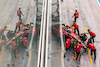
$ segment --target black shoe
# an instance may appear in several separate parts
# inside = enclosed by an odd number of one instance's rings
[[[65,54],[64,57],[65,59]]]
[[[11,64],[7,64],[7,67],[11,66],[9,65]]]
[[[77,61],[77,58],[76,59]]]
[[[12,64],[13,66],[15,65],[13,64]]]
[[[94,64],[96,60],[94,58]]]

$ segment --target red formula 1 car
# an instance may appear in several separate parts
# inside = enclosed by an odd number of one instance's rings
[[[73,31],[72,27],[71,27],[67,25],[65,28],[65,25],[62,29],[62,34],[64,35],[68,35],[73,38],[77,40],[79,42],[81,42],[82,46],[86,49],[87,49],[86,45],[81,41],[75,33],[73,33]],[[56,37],[61,37],[60,34],[61,30],[60,32],[60,25],[59,24],[57,25],[53,25],[52,27],[53,33],[54,33],[58,36]]]
[[[22,36],[22,37],[27,37],[28,36],[28,34],[32,34],[32,36],[36,36],[36,28],[35,27],[34,28],[32,26],[27,24],[22,26],[21,31],[19,31],[17,33],[13,33],[13,31],[10,31],[7,33],[7,36],[11,40],[6,45],[8,46],[14,40]],[[11,34],[13,34],[11,35]],[[13,35],[13,36],[12,35]],[[15,36],[14,36],[15,35]],[[22,41],[23,41],[23,40]]]
[[[10,45],[13,40],[17,40],[21,37],[28,37],[29,34],[31,38],[32,35],[33,37],[37,35],[36,26],[34,27],[28,24],[24,25],[22,25],[21,30],[16,33],[13,32],[15,31],[9,31],[6,35],[8,39],[7,38],[8,42],[4,42],[6,41],[5,40],[1,40],[0,43],[0,45],[3,45],[5,43],[7,47],[9,45]],[[22,41],[24,41],[23,39]],[[30,38],[29,37],[29,39],[30,39]]]

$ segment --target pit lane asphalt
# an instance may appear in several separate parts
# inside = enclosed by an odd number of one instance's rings
[[[99,6],[97,2],[97,0],[64,0],[62,4],[62,9],[63,19],[63,23],[65,23],[69,25],[72,25],[72,21],[75,20],[71,18],[75,11],[77,9],[79,13],[79,18],[77,20],[77,24],[79,25],[79,29],[80,33],[84,33],[85,32],[84,28],[84,24],[87,28],[90,28],[94,33],[95,31],[96,35],[95,41],[100,41],[100,37],[99,33],[100,35],[100,29],[99,31],[100,27],[100,22],[99,24],[100,20],[99,18],[100,16],[100,10]],[[95,42],[94,44],[97,50],[97,59],[95,65],[92,58],[92,66],[90,64],[90,60],[88,54],[86,54],[82,56],[81,55],[80,64],[76,63],[78,62],[76,61],[70,56],[74,55],[71,53],[72,54],[67,53],[67,55],[68,55],[66,60],[68,60],[68,67],[78,67],[76,66],[82,67],[100,67],[100,62],[99,62],[100,60],[99,55],[100,57],[99,50],[100,52],[100,47],[99,43],[100,44],[99,42]],[[90,37],[88,34],[88,38]]]
[[[21,9],[24,15],[23,17],[22,15],[23,23],[25,24],[31,22],[33,18],[34,6],[34,0],[0,0],[0,28],[1,28],[5,26],[10,24],[8,23],[11,23],[10,28],[10,30],[14,31],[16,26],[16,22],[18,21],[17,10],[20,6],[22,9]],[[0,67],[6,67],[8,66],[6,65],[11,63],[11,53],[6,49],[4,49],[2,56],[2,58],[0,59],[2,59],[0,63]],[[15,66],[20,67],[22,67],[23,62],[22,58],[23,60],[24,52],[24,48],[21,53],[20,51],[21,56],[20,54],[20,58],[19,56],[16,60],[15,58],[14,62]],[[2,49],[1,51],[0,49],[0,57],[1,55]],[[3,34],[6,34],[6,30],[5,33]]]

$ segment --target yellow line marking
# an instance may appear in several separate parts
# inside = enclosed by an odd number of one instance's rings
[[[4,47],[2,47],[2,50],[0,58],[0,62],[1,62],[4,50]]]
[[[36,49],[32,49],[30,50],[34,50]]]
[[[8,31],[6,32],[10,32],[9,31],[11,24],[10,22],[8,26]]]
[[[91,57],[90,50],[88,50],[90,62],[91,67],[92,65],[92,61]]]
[[[88,51],[90,62],[91,67],[92,65],[92,63],[90,51],[89,49]],[[87,36],[86,28],[87,29],[89,29],[85,27],[87,26],[84,26],[84,28],[86,36]],[[86,41],[88,42],[88,38]]]
[[[16,50],[16,57],[20,56],[20,54],[17,54],[18,50]]]
[[[9,25],[5,25],[9,27],[8,28],[7,32],[8,34],[11,24],[10,22]],[[7,35],[6,38],[7,40]]]
[[[86,37],[87,35],[86,29],[87,30],[86,26],[84,26],[85,33]]]
[[[31,63],[32,53],[33,52],[30,52],[30,56],[29,60]]]
[[[61,52],[61,64],[63,61],[63,59],[62,61],[63,57]]]
[[[31,63],[32,53],[33,52],[30,52],[29,62],[30,61]],[[32,48],[32,44],[31,46],[31,50],[36,50]]]
[[[76,61],[77,55],[76,50],[74,53],[75,53],[75,58],[73,55],[72,58],[74,58]],[[78,58],[79,60],[79,57]]]
[[[61,52],[61,63],[63,62],[63,59],[62,61],[63,57]],[[61,51],[62,51],[62,45],[61,47]]]
[[[30,52],[29,62],[30,61],[31,63],[32,53],[33,52]],[[30,51],[31,50],[36,50],[32,48],[32,44],[31,47]]]
[[[6,38],[7,40],[7,35]]]
[[[73,31],[75,31],[75,27],[73,25]]]
[[[32,48],[32,47],[31,45],[31,50],[36,50]]]
[[[29,62],[30,61],[31,63],[32,53],[33,52],[30,52]],[[31,51],[32,49],[32,44],[30,49]]]
[[[4,47],[2,47],[2,50],[0,58],[0,62],[1,62],[4,50]],[[11,24],[10,22],[9,25],[5,25],[9,27],[8,28],[7,32],[9,32],[9,31]],[[7,40],[7,35],[6,38]]]
[[[60,50],[57,51],[62,51],[62,45]]]
[[[62,51],[62,45],[60,50],[57,51]]]
[[[61,51],[63,50],[59,50],[57,51]]]

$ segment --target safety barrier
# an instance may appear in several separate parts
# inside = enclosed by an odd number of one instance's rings
[[[24,60],[23,60],[23,64],[22,67],[31,67],[34,66],[34,67],[37,67],[38,56],[39,56],[39,53],[38,53],[39,51],[38,50],[39,48],[38,48],[38,45],[40,47],[39,44],[36,43],[39,43],[38,37],[41,36],[39,35],[39,31],[37,31],[38,29],[37,29],[37,25],[36,25],[38,23],[36,22],[36,10],[37,10],[37,6],[35,2],[35,6],[34,6],[33,19],[30,21],[33,22],[34,25],[33,25],[33,28],[36,28],[35,30],[33,29],[33,31],[32,34],[30,34],[28,35],[28,40],[29,40],[28,42],[29,42],[29,45],[25,51],[25,54],[24,54]],[[34,36],[35,33],[36,32],[36,36]],[[34,31],[36,31],[34,32]],[[35,42],[37,42],[35,43]],[[41,25],[41,24],[40,25]],[[35,46],[35,47],[34,47]],[[36,46],[37,46],[37,47]]]
[[[51,32],[49,31],[52,31],[52,25],[57,25],[58,23],[60,27],[60,31],[62,31],[61,27],[62,29],[62,22],[61,7],[61,1],[59,0],[58,4],[57,2],[56,5],[60,5],[59,6],[60,17],[58,19],[60,20],[56,23],[53,23],[52,18],[52,12],[53,8],[51,7],[55,4],[52,4],[52,1],[54,0],[43,0],[43,5],[42,3],[38,3],[38,0],[36,2],[36,6],[35,10],[37,10],[36,7],[37,9],[37,4],[41,4],[42,6],[42,16],[40,25],[41,27],[40,26],[40,31],[39,42],[37,51],[33,51],[34,49],[32,51],[32,46],[34,46],[33,42],[34,38],[32,35],[31,40],[32,41],[30,41],[28,49],[26,51],[25,55],[29,54],[27,55],[29,55],[28,58],[26,57],[25,56],[26,60],[24,60],[24,61],[23,67],[32,67],[31,62],[32,62],[30,58],[31,56],[33,57],[35,57],[31,55],[33,54],[31,53],[36,53],[37,55],[36,54],[37,57],[35,61],[36,61],[35,64],[35,66],[33,67],[52,67],[51,62],[51,60],[47,57],[50,57],[51,51],[50,52],[51,48],[51,47],[48,46],[51,45],[52,45],[52,40],[51,42],[52,38],[50,35]],[[61,64],[60,62],[61,67],[64,67],[64,59],[63,58],[64,52],[63,37],[60,37],[61,51],[58,53],[62,53],[60,54],[61,56]],[[40,24],[36,22],[36,14],[33,15],[35,15],[34,18],[34,26],[33,27],[37,26],[35,25],[37,24],[35,23]],[[62,36],[62,32],[60,32],[60,36]],[[29,62],[24,62],[26,61],[27,61]]]
[[[60,31],[62,31],[62,28],[61,30],[62,26],[62,20],[61,7],[61,1],[59,0],[59,3],[55,3],[54,4],[52,3],[54,1],[50,0],[48,2],[48,8],[47,21],[47,28],[46,35],[47,33],[46,38],[46,45],[45,58],[45,66],[43,67],[52,67],[51,62],[50,58],[51,60],[51,51],[50,51],[52,47],[51,48],[52,43],[52,39],[50,35],[51,32],[49,31],[52,30],[52,25],[56,25],[59,24],[60,26]],[[60,21],[56,23],[52,22],[52,12],[53,14],[52,9],[53,9],[52,6],[55,4],[56,5],[58,4],[59,6],[60,18],[59,16]],[[63,37],[60,37],[61,44],[60,42],[61,46],[61,52],[57,52],[57,53],[61,53],[61,67],[64,67],[64,58],[63,60],[64,51],[63,38]],[[61,32],[60,36],[62,36],[62,32]],[[57,62],[56,59],[55,62]],[[55,54],[56,54],[56,53],[55,52]],[[67,64],[66,63],[66,65],[67,65]],[[55,66],[56,66],[56,65],[55,64]]]

